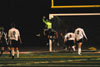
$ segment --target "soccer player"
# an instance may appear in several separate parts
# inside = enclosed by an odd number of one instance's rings
[[[9,57],[10,55],[11,57],[11,49],[9,45],[8,46],[7,37],[7,33],[4,32],[4,27],[0,27],[0,42],[1,52],[0,56],[2,56],[3,53],[6,47],[7,47],[10,53]]]
[[[47,29],[51,29],[52,27],[52,23],[47,19],[46,18],[44,15],[42,21],[43,19],[43,21],[46,25]]]
[[[58,42],[58,35],[57,31],[56,31],[53,29],[49,29],[48,33],[49,31],[48,38],[52,40],[53,51],[55,52],[56,51],[56,47]]]
[[[75,34],[71,32],[70,32],[66,34],[64,38],[64,42],[67,47],[67,48],[69,51],[69,53],[72,47],[73,51],[75,51],[75,46],[74,48],[75,40]]]
[[[16,49],[17,58],[19,58],[19,41],[21,45],[22,44],[22,40],[21,39],[19,30],[15,28],[15,24],[14,23],[10,25],[12,26],[11,30],[10,28],[8,32],[9,42],[11,45],[12,57],[12,59],[14,59],[15,51],[14,50]]]
[[[49,32],[48,29],[44,29],[43,31],[43,35],[45,39],[45,44],[48,45],[49,45],[49,40],[48,36]]]
[[[75,31],[75,35],[76,41],[78,45],[78,54],[81,55],[81,49],[84,36],[87,40],[87,38],[83,29],[81,28],[77,28]]]

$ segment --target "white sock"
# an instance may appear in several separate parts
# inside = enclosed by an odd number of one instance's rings
[[[16,55],[15,54],[15,51],[13,49],[12,51],[12,56]]]
[[[64,49],[67,50],[67,47]]]
[[[80,56],[81,52],[81,48],[78,48],[78,53]]]
[[[18,59],[19,57],[19,50],[16,51],[17,57]]]
[[[75,50],[76,52],[75,46],[72,46],[74,52]]]

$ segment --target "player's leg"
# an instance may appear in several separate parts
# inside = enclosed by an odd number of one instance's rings
[[[81,50],[82,42],[79,42],[78,45],[78,54],[81,55]]]
[[[10,54],[9,56],[11,57],[12,55],[11,51],[11,47],[9,46],[8,45],[8,50]]]
[[[15,51],[14,52],[14,47],[11,47],[12,57],[12,59],[14,59]]]
[[[75,44],[73,40],[72,47],[73,51],[76,51],[75,46]]]
[[[54,48],[54,40],[52,38],[52,47],[53,53],[55,51]]]
[[[1,52],[0,56],[3,54],[4,50],[4,46],[1,47]]]
[[[57,50],[58,44],[57,39],[55,39],[55,44],[54,42],[55,46],[54,45],[55,49],[56,50]]]
[[[74,44],[72,47],[73,51],[76,51],[75,46]]]
[[[14,59],[15,52],[15,48],[14,50],[15,46],[15,41],[13,40],[11,40],[11,47],[12,59]]]
[[[17,46],[16,49],[17,58],[19,58],[19,48]]]
[[[70,41],[68,39],[67,43],[67,47],[69,53],[70,51]]]
[[[54,41],[54,48],[56,52],[57,46],[57,42],[55,38]]]
[[[69,41],[69,45],[70,49],[69,47],[71,53],[71,50],[73,50],[72,45],[73,47],[74,43],[73,40],[71,40]]]
[[[64,50],[67,51],[68,50],[67,45],[67,40],[64,44]]]

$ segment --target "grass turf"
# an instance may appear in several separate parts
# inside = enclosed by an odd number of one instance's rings
[[[63,67],[61,66],[76,67],[86,67],[87,65],[87,67],[91,66],[92,67],[92,66],[96,67],[100,67],[100,54],[94,53],[90,53],[82,52],[84,53],[80,56],[76,53],[78,52],[72,53],[60,52],[50,53],[46,53],[48,52],[44,53],[38,53],[24,54],[20,54],[20,58],[16,58],[15,56],[15,59],[11,59],[11,57],[9,57],[9,54],[5,54],[0,57],[0,66],[58,66]]]

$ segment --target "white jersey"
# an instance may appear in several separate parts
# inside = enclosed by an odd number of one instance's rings
[[[18,41],[18,37],[20,36],[19,30],[15,28],[11,28],[8,32],[8,38],[9,36],[10,40],[14,40]]]
[[[75,40],[75,34],[70,32],[71,33],[67,33],[64,38],[66,41],[69,40]]]
[[[78,41],[84,37],[87,39],[87,38],[83,29],[81,28],[77,28],[75,31],[75,37],[77,41]]]

